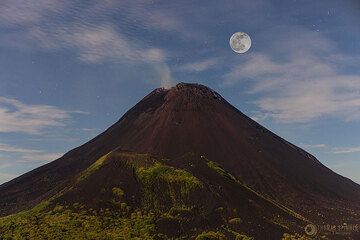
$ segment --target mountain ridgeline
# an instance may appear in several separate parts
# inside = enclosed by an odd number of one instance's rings
[[[21,239],[57,239],[164,239],[266,239],[300,239],[307,224],[329,224],[360,223],[360,186],[350,180],[335,173],[319,162],[315,157],[271,132],[240,112],[216,92],[203,85],[181,83],[169,89],[156,88],[132,108],[116,123],[104,132],[85,144],[67,153],[62,157],[0,186],[0,236],[15,236]],[[324,239],[337,239],[324,233]]]

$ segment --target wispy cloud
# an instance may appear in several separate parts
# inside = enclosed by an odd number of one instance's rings
[[[1,1],[0,10],[0,25],[11,27],[22,26],[27,26],[36,24],[44,20],[47,16],[62,12],[62,11],[66,6],[66,1],[50,0],[38,0],[34,2],[30,2],[25,0],[5,0]]]
[[[96,128],[95,128],[82,128],[83,131],[88,132],[96,132],[100,130]]]
[[[86,4],[86,6],[70,1],[45,1],[41,0],[30,4],[22,0],[1,2],[0,13],[0,27],[12,30],[5,31],[0,41],[1,45],[29,51],[44,51],[48,52],[61,51],[70,51],[76,55],[79,60],[91,64],[103,63],[105,62],[147,65],[153,70],[166,66],[170,55],[164,48],[151,43],[145,38],[140,38],[133,35],[133,29],[125,29],[130,26],[149,30],[170,31],[182,28],[182,23],[172,12],[162,9],[153,8],[147,1],[116,1],[110,0]],[[115,23],[111,14],[115,14],[120,19]],[[164,76],[158,75],[156,83]],[[76,13],[76,17],[70,17],[72,12]]]
[[[358,159],[345,159],[340,156],[337,157],[341,158],[337,160],[332,162],[327,163],[326,166],[340,174],[344,176],[351,177],[351,180],[355,181],[356,183],[360,184],[360,178],[359,173],[360,161],[358,161]]]
[[[12,156],[15,159],[11,162],[31,162],[44,161],[48,162],[56,159],[62,156],[64,154],[60,153],[49,153],[42,150],[27,148],[1,143],[0,144],[0,153],[2,152],[8,154],[12,154]],[[16,158],[14,157],[16,154]]]
[[[42,152],[38,153],[25,155],[21,156],[23,157],[18,161],[23,162],[36,161],[45,162],[49,162],[55,160],[59,158],[64,154],[62,153],[49,153]]]
[[[303,144],[302,147],[309,148],[325,148],[328,146],[325,144]]]
[[[331,146],[324,144],[301,144],[300,146],[305,148],[312,149],[317,149],[323,151],[324,153],[337,154],[357,153],[360,152],[360,146],[355,146],[341,147]]]
[[[4,183],[5,182],[9,181],[14,178],[18,176],[19,176],[19,174],[15,174],[3,173],[0,172],[0,184]]]
[[[53,29],[40,28],[38,27],[30,28],[27,36],[31,39],[41,44],[42,48],[53,49],[59,49],[63,48],[70,49],[74,49],[78,54],[80,60],[90,63],[94,63],[106,61],[116,61],[114,62],[129,61],[143,63],[163,63],[166,59],[166,54],[164,50],[159,48],[154,47],[146,48],[137,43],[128,39],[125,35],[121,33],[110,23],[106,23],[89,26],[80,24],[58,26]]]
[[[122,60],[143,62],[156,63],[165,61],[166,55],[162,49],[154,48],[145,49],[131,42],[123,35],[118,32],[111,25],[103,25],[90,28],[85,28],[83,27],[70,30],[67,34],[63,35],[63,39],[69,46],[73,45],[76,46],[79,51],[80,57],[81,60],[89,62],[97,62],[103,60]]]
[[[0,132],[11,132],[31,134],[40,134],[44,130],[50,127],[56,127],[65,126],[65,122],[70,119],[72,113],[85,113],[80,111],[69,111],[63,110],[57,107],[49,105],[32,105],[23,103],[17,100],[3,97],[0,97]]]
[[[24,169],[30,169],[41,164],[47,163],[59,158],[64,154],[60,153],[49,152],[42,150],[29,148],[13,145],[2,143],[0,143],[0,184],[10,180],[20,175],[20,173],[24,171]]]
[[[217,65],[218,64],[218,60],[214,58],[210,58],[212,59],[207,59],[195,62],[187,63],[183,65],[176,67],[176,70],[192,72],[201,72],[213,67]]]
[[[122,4],[118,5],[125,14],[128,20],[134,20],[140,23],[144,28],[149,29],[153,29],[171,31],[175,31],[173,30],[179,31],[179,28],[182,28],[184,24],[180,19],[175,16],[176,14],[165,9],[159,9],[153,8],[153,4],[147,1],[124,1]]]
[[[6,144],[0,143],[0,152],[4,152],[17,153],[41,153],[42,151],[32,149],[17,147],[19,146],[14,146]]]
[[[252,94],[260,94],[260,98],[256,103],[260,109],[261,115],[254,118],[271,118],[283,122],[307,122],[325,116],[330,116],[339,117],[346,120],[360,120],[360,76],[342,73],[341,69],[341,64],[335,64],[333,53],[337,53],[335,47],[335,43],[326,38],[319,33],[314,33],[310,31],[302,30],[302,34],[297,33],[296,38],[288,36],[286,39],[287,43],[282,42],[283,46],[274,46],[274,48],[282,58],[273,59],[276,54],[271,55],[262,53],[253,54],[243,63],[232,68],[230,72],[226,73],[224,77],[226,84],[233,84],[239,81],[247,81],[251,87],[248,92]]]
[[[353,147],[343,147],[339,148],[339,147],[333,149],[332,153],[337,154],[355,153],[360,152],[360,146],[357,146]]]

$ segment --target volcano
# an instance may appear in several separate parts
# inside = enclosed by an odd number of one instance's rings
[[[132,108],[117,122],[101,134],[83,145],[67,153],[62,157],[0,186],[0,231],[13,234],[20,234],[49,226],[46,231],[60,231],[67,236],[86,233],[82,231],[70,234],[69,223],[65,223],[61,226],[47,222],[51,217],[69,215],[69,219],[78,218],[85,220],[92,216],[103,219],[120,219],[119,228],[115,220],[109,220],[113,232],[121,228],[117,234],[125,237],[118,239],[167,239],[172,238],[195,239],[280,239],[286,234],[304,233],[304,226],[310,223],[319,225],[324,224],[360,223],[360,186],[328,169],[312,155],[276,135],[242,113],[230,104],[218,93],[203,85],[180,83],[170,89],[156,88]],[[27,221],[31,225],[18,227],[26,219],[39,219]],[[128,220],[131,224],[127,232],[123,228]],[[147,230],[137,231],[136,224]],[[84,229],[82,222],[77,228]]]

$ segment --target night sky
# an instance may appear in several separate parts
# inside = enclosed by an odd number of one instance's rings
[[[101,0],[97,1],[43,0],[32,1],[18,0],[2,0],[0,4],[0,184],[56,158],[91,139],[114,123],[131,107],[154,88],[172,86],[179,82],[197,82],[208,86],[216,91],[241,111],[282,137],[314,154],[324,165],[360,184],[360,2],[355,0],[306,0],[282,1],[278,0],[224,1],[134,1]],[[253,44],[248,52],[241,54],[234,53],[229,46],[229,36],[238,31],[249,33]]]

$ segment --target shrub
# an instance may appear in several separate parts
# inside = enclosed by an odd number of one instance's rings
[[[113,190],[112,191],[114,195],[120,198],[124,196],[126,194],[124,192],[121,188],[115,187],[111,189]]]
[[[235,238],[235,240],[253,240],[253,238],[251,237],[249,237],[243,234],[237,234]]]
[[[160,204],[160,197],[158,193],[162,191],[164,196],[170,197],[171,202],[173,206],[178,206],[182,205],[189,195],[192,190],[203,187],[203,184],[194,176],[190,173],[182,169],[178,169],[158,162],[148,167],[139,167],[136,171],[137,174],[144,186],[144,203],[145,207],[152,207],[157,208]]]
[[[309,238],[303,235],[297,234],[297,233],[293,235],[287,233],[286,232],[283,236],[282,240],[310,240]]]
[[[226,240],[225,235],[222,233],[218,231],[217,232],[211,231],[207,232],[203,232],[197,236],[195,240]]]
[[[150,214],[145,215],[138,211],[132,213],[132,218],[127,217],[108,211],[103,211],[94,216],[89,210],[89,213],[78,212],[74,212],[65,207],[57,206],[57,210],[51,212],[37,211],[32,210],[6,217],[0,218],[0,230],[1,234],[0,239],[77,239],[153,239],[155,227],[154,220],[154,216]]]
[[[239,218],[233,218],[228,221],[228,222],[233,225],[237,225],[241,224],[242,220]]]
[[[224,170],[220,165],[212,161],[208,161],[207,164],[209,168],[210,168],[222,176],[226,177],[234,181],[236,181],[236,178],[232,175]]]

